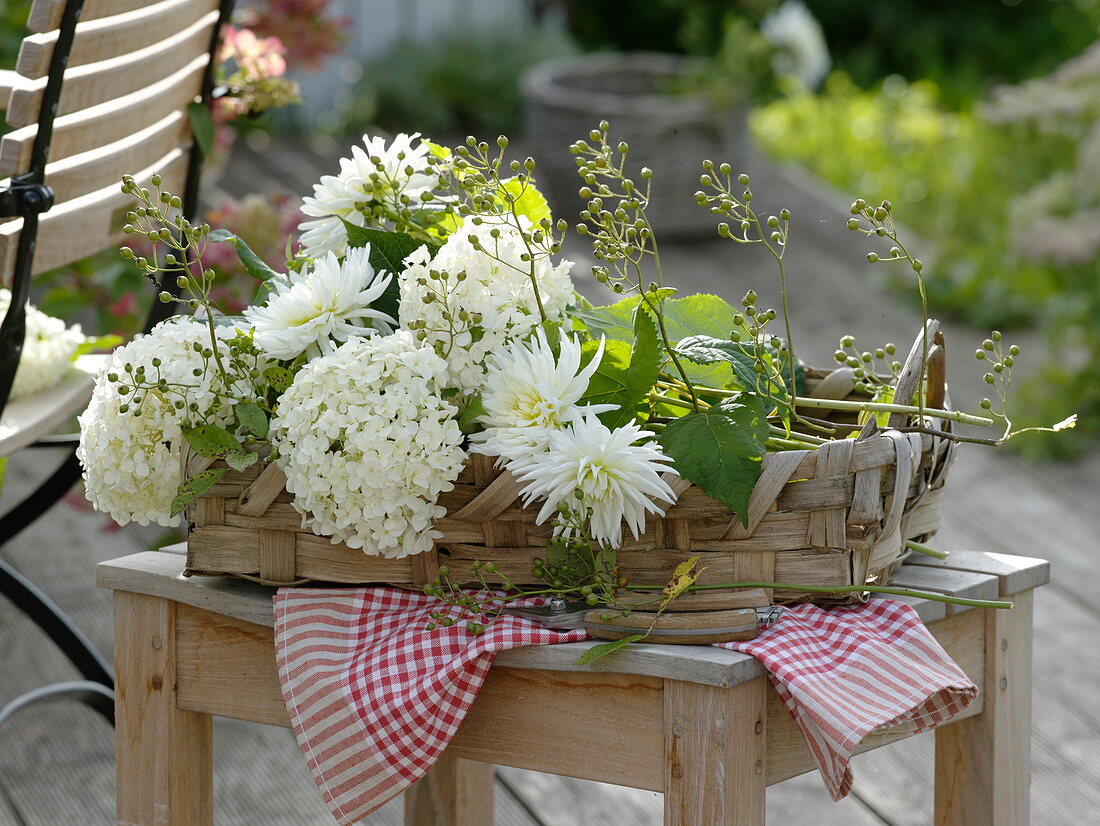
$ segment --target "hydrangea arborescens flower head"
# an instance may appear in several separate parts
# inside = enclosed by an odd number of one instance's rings
[[[524,486],[522,492],[526,505],[537,499],[545,500],[536,520],[541,524],[562,506],[589,508],[591,538],[605,545],[618,548],[622,541],[621,527],[624,520],[636,539],[643,530],[646,513],[664,514],[654,499],[670,505],[677,497],[661,474],[675,471],[666,463],[670,461],[651,438],[655,435],[632,422],[610,431],[593,413],[585,416],[550,435],[550,450],[510,464],[510,469]]]
[[[439,179],[428,163],[429,147],[420,140],[419,132],[411,135],[397,134],[388,146],[384,138],[364,136],[364,146],[352,147],[352,157],[341,159],[339,175],[325,176],[314,187],[314,193],[303,200],[302,213],[308,217],[299,227],[304,253],[309,257],[320,257],[330,252],[341,256],[347,248],[348,239],[344,219],[355,226],[365,226],[366,222],[362,211],[378,204],[399,208],[404,202],[419,203],[423,193],[432,193],[439,184]]]
[[[390,336],[352,339],[329,354],[305,364],[281,399],[271,429],[290,492],[306,528],[373,555],[397,558],[429,550],[440,534],[432,529],[432,522],[446,513],[436,502],[440,493],[451,490],[465,460],[455,407],[442,397],[447,364],[430,348],[420,347],[410,333],[401,330]]]
[[[514,342],[501,353],[491,354],[483,394],[484,414],[479,418],[487,429],[472,436],[475,452],[501,457],[504,461],[513,461],[547,450],[551,432],[580,418],[583,411],[599,413],[615,409],[614,404],[590,405],[581,409],[578,405],[602,359],[604,344],[603,339],[589,362],[581,369],[582,349],[580,343],[569,337],[561,338],[559,354],[555,357],[542,329],[538,328],[531,343]]]
[[[409,255],[406,269],[399,277],[401,297],[400,318],[409,319],[419,338],[439,351],[448,364],[450,385],[470,394],[485,386],[487,356],[502,351],[511,341],[525,339],[540,322],[539,301],[548,321],[560,319],[573,296],[570,261],[551,262],[548,256],[536,254],[533,259],[520,230],[505,223],[485,221],[478,225],[469,222],[451,235],[432,260],[425,246]],[[538,299],[532,281],[532,274],[538,290]]]
[[[312,356],[335,349],[336,345],[354,336],[370,335],[376,332],[390,333],[397,322],[388,314],[371,308],[371,304],[381,297],[392,278],[391,274],[376,273],[369,262],[370,245],[365,248],[350,250],[342,265],[332,252],[316,261],[301,275],[293,276],[285,283],[277,285],[264,305],[245,309],[245,316],[255,329],[255,343],[260,350],[272,358],[290,360],[305,352]]]
[[[79,325],[68,327],[65,322],[42,312],[33,306],[26,305],[26,327],[23,347],[10,397],[13,400],[42,391],[54,386],[62,380],[78,349],[86,340]],[[12,294],[6,289],[0,289],[0,318],[7,314]]]
[[[208,327],[187,317],[177,317],[159,324],[151,332],[114,351],[98,377],[89,406],[79,418],[81,435],[77,456],[83,465],[86,494],[95,507],[123,526],[132,520],[144,526],[153,522],[166,526],[176,526],[178,519],[170,515],[171,503],[182,480],[181,466],[182,426],[185,414],[219,426],[232,421],[232,409],[217,397],[225,388],[216,370],[206,367],[193,345],[210,346]],[[147,380],[161,378],[185,393],[185,400],[174,394],[148,391],[138,400],[126,379],[143,367]],[[238,331],[228,327],[218,329],[219,338],[232,338]],[[233,389],[246,397],[249,388],[242,386]]]

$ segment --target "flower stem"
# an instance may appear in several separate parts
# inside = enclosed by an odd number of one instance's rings
[[[906,547],[911,550],[917,552],[939,559],[945,559],[949,556],[948,552],[938,550],[909,539],[906,543]]]
[[[1014,606],[1011,601],[970,599],[917,589],[870,585],[836,586],[825,586],[753,581],[689,586],[686,591],[699,591],[754,588],[767,588],[799,591],[816,594],[839,594],[864,592],[912,597],[953,604],[982,608],[1010,609]]]

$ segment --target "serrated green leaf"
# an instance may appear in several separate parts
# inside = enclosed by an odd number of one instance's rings
[[[546,199],[530,180],[523,181],[517,176],[502,181],[503,189],[515,198],[514,207],[516,214],[527,217],[536,227],[542,219],[552,220],[552,214]]]
[[[240,443],[236,437],[226,429],[213,425],[203,424],[197,426],[183,429],[183,434],[191,447],[198,455],[211,458],[222,459],[230,452],[240,452]]]
[[[257,462],[259,458],[258,454],[242,451],[237,452],[231,452],[226,454],[224,460],[231,468],[239,472],[244,470]]]
[[[254,403],[242,403],[235,406],[234,411],[238,423],[244,428],[250,431],[256,436],[262,439],[267,437],[269,430],[269,421],[266,413],[260,406]]]
[[[404,260],[413,252],[422,246],[428,246],[432,256],[439,248],[405,233],[380,230],[355,226],[345,221],[348,237],[349,247],[360,248],[369,244],[371,248],[369,262],[376,272],[384,271],[394,274],[383,294],[372,303],[372,308],[387,314],[396,320],[399,316],[400,289],[397,275],[405,269]]]
[[[221,243],[228,243],[233,246],[242,264],[251,276],[265,282],[271,280],[276,281],[285,280],[286,276],[273,269],[249,247],[245,241],[233,233],[225,229],[217,229],[207,235],[208,240]]]
[[[705,335],[695,335],[682,339],[676,346],[677,353],[698,364],[729,363],[741,389],[751,390],[755,387],[757,375],[754,366],[755,360],[748,347],[738,342],[734,342],[728,338],[721,339]]]
[[[186,480],[178,487],[177,494],[170,504],[170,511],[172,515],[176,515],[188,504],[205,493],[209,489],[228,472],[228,468],[212,468],[201,472]]]
[[[187,105],[187,110],[194,139],[199,146],[204,156],[209,158],[214,145],[215,129],[212,117],[209,108],[201,102],[195,101]]]
[[[766,417],[767,405],[758,396],[745,393],[734,399],[728,399],[704,412],[689,414],[668,424],[659,437],[659,441],[680,475],[697,485],[710,496],[723,502],[740,517],[743,524],[747,525],[749,497],[759,475],[769,429]]]
[[[662,346],[655,320],[646,308],[639,306],[635,311],[633,326],[634,332],[629,371],[629,376],[632,386],[643,389],[647,395],[657,380],[660,371]]]
[[[648,388],[640,394],[630,375],[631,347],[624,342],[612,339],[604,340],[604,349],[600,363],[590,380],[588,388],[579,404],[607,404],[616,405],[617,409],[599,414],[599,418],[608,428],[615,428],[632,419],[636,414],[638,404]],[[587,364],[594,356],[600,345],[600,341],[590,341],[582,343],[582,363]]]
[[[649,635],[643,634],[635,634],[614,641],[593,646],[582,654],[574,664],[577,665],[585,665],[593,662],[633,643],[644,640]]]
[[[732,306],[718,296],[707,294],[698,294],[680,298],[669,298],[671,288],[664,288],[660,293],[666,333],[673,344],[692,335],[706,335],[716,338],[727,338],[732,330],[739,328],[733,319],[736,312]],[[632,340],[634,311],[641,300],[637,295],[611,305],[577,310],[575,314],[586,324],[592,336],[597,337],[601,335],[628,342]]]

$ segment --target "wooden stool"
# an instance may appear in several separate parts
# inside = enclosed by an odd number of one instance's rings
[[[407,825],[484,826],[491,824],[493,763],[664,792],[665,826],[732,826],[765,822],[765,787],[815,768],[801,735],[754,658],[711,647],[638,645],[586,667],[572,665],[588,642],[516,650],[498,655],[482,691],[441,759],[429,774],[406,793]],[[100,564],[98,584],[116,591],[117,753],[117,816],[120,824],[199,826],[213,824],[211,715],[289,727],[276,672],[271,591],[242,580],[183,578],[184,557],[176,551],[147,552]],[[945,562],[922,558],[901,569],[898,584],[976,598],[1010,597],[1014,610],[969,609],[926,600],[909,599],[938,641],[980,688],[979,698],[955,721],[936,730],[936,823],[972,826],[1021,826],[1029,821],[1030,697],[1032,589],[1048,581],[1049,563],[1036,559],[961,551]],[[869,734],[860,752],[910,736],[906,731]]]

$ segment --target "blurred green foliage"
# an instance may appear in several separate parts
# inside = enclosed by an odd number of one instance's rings
[[[1050,424],[1077,410],[1082,420],[1077,430],[1060,434],[1057,439],[1033,438],[1020,441],[1023,449],[1066,452],[1095,439],[1100,431],[1100,259],[1068,263],[1020,253],[1030,244],[1028,223],[1047,216],[1042,205],[1032,201],[1028,194],[1070,173],[1075,167],[1077,138],[1065,131],[1039,128],[1026,122],[990,123],[972,110],[953,112],[941,107],[937,87],[928,80],[910,84],[894,75],[868,91],[861,90],[846,74],[837,72],[818,96],[793,89],[789,97],[754,111],[751,121],[754,140],[773,157],[799,162],[851,197],[892,201],[899,221],[924,237],[928,295],[934,312],[958,316],[983,327],[1031,324],[1050,332],[1049,358],[1034,385],[1018,388],[1016,408],[1030,424]]]
[[[518,78],[525,68],[538,61],[576,53],[576,47],[567,36],[554,30],[539,28],[518,31],[513,28],[459,30],[441,33],[428,44],[410,40],[399,41],[378,58],[364,66],[364,75],[344,115],[342,130],[361,133],[370,124],[394,131],[420,131],[435,134],[496,134],[517,131],[521,112]]]

